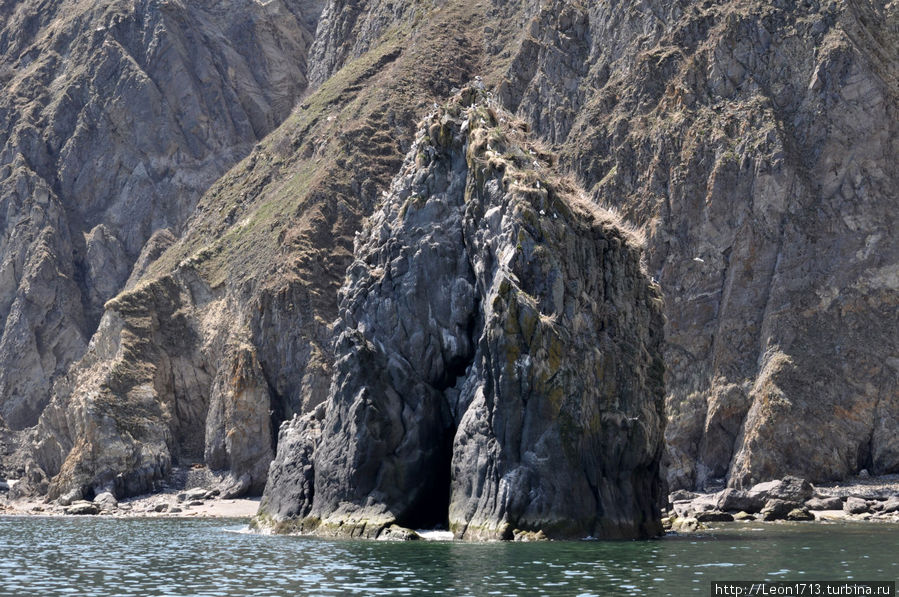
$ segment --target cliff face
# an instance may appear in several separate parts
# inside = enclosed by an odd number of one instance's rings
[[[840,478],[866,468],[877,473],[898,471],[899,366],[895,203],[899,77],[896,3],[856,0],[795,3],[746,1],[609,3],[529,2],[275,2],[265,3],[66,3],[38,9],[30,3],[0,2],[0,73],[3,144],[0,154],[0,226],[0,415],[14,430],[33,425],[26,442],[32,448],[29,481],[36,490],[113,485],[126,493],[151,488],[173,462],[206,460],[262,485],[274,427],[284,419],[316,409],[334,374],[331,340],[340,287],[353,257],[353,238],[399,171],[421,117],[478,74],[504,107],[523,120],[595,204],[613,206],[645,234],[648,269],[664,292],[668,478],[671,488],[744,483],[794,473],[815,480]],[[290,109],[308,79],[315,90]],[[302,435],[295,424],[281,438],[292,443]]]
[[[33,461],[31,486],[54,497],[76,488],[86,492],[111,489],[121,496],[152,490],[174,464],[201,462],[249,481],[250,491],[261,492],[274,442],[273,426],[292,414],[306,412],[323,397],[331,374],[331,324],[337,312],[336,294],[352,252],[352,237],[401,163],[401,146],[412,137],[417,110],[473,76],[471,69],[476,57],[464,36],[446,38],[447,23],[438,19],[432,25],[403,32],[402,42],[413,47],[418,36],[451,49],[450,53],[430,54],[388,38],[346,66],[296,107],[279,129],[255,146],[249,156],[208,190],[177,239],[163,231],[150,237],[123,292],[106,303],[102,319],[85,355],[55,387],[54,398],[27,439]]]
[[[549,1],[535,10],[508,71],[496,84],[503,101],[562,153],[562,162],[600,204],[613,205],[646,231],[649,268],[665,292],[669,481],[673,489],[728,481],[735,486],[793,473],[814,480],[843,478],[864,468],[880,474],[899,470],[894,426],[899,414],[897,246],[895,203],[899,85],[897,10],[895,3],[848,1],[819,3],[693,2],[598,3],[588,7]]]
[[[288,114],[298,93],[305,88],[305,54],[311,38],[299,6],[277,0],[264,5],[250,0],[185,4],[178,2],[72,1],[51,3],[5,2],[0,5],[0,202],[0,412],[13,430],[34,425],[50,396],[53,381],[84,353],[106,302],[122,289],[142,248],[153,232],[165,228],[180,232],[202,193]]]
[[[468,87],[445,108],[426,119],[390,191],[360,235],[341,295],[335,370],[327,400],[319,413],[286,425],[260,512],[262,522],[329,535],[378,537],[394,524],[413,528],[447,522],[459,539],[509,539],[522,533],[542,533],[549,537],[639,537],[657,534],[662,481],[659,472],[664,416],[661,299],[639,266],[639,249],[601,212],[581,201],[576,190],[561,183],[543,159],[481,91]]]
[[[650,269],[668,294],[666,362],[671,369],[668,401],[671,486],[698,484],[726,476],[734,486],[793,473],[814,480],[841,478],[865,468],[880,474],[899,470],[892,423],[899,413],[897,289],[895,271],[899,257],[895,234],[895,173],[899,70],[895,3],[844,2],[805,6],[727,5],[705,11],[691,7],[649,53],[639,54],[633,69],[641,73],[632,93],[613,110],[607,126],[587,128],[602,108],[587,107],[572,130],[579,143],[568,152],[597,199],[623,205],[648,228]],[[608,92],[621,83],[610,77]]]

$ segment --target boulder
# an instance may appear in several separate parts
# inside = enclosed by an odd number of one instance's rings
[[[688,501],[678,501],[673,504],[673,510],[678,516],[685,517],[694,517],[700,513],[721,510],[719,506],[720,497],[719,494],[697,494],[696,497]]]
[[[205,499],[208,492],[208,490],[204,488],[193,488],[180,493],[176,495],[178,502],[186,501],[190,501],[201,500]]]
[[[753,521],[756,519],[754,515],[746,512],[744,510],[733,515],[733,519],[736,521]]]
[[[884,514],[896,512],[899,512],[899,496],[894,496],[883,502],[883,506],[880,511],[880,512]]]
[[[671,524],[671,530],[675,532],[695,532],[704,528],[705,528],[695,517],[676,517]]]
[[[724,511],[744,511],[750,513],[758,513],[764,506],[767,497],[764,497],[760,494],[751,494],[747,491],[729,488],[721,492],[717,504],[717,508]]]
[[[382,530],[377,536],[377,540],[384,541],[407,541],[420,540],[421,536],[413,530],[396,525],[390,525]]]
[[[782,479],[756,484],[748,492],[748,496],[753,499],[759,499],[765,502],[772,499],[776,499],[786,501],[803,503],[814,496],[814,488],[807,480],[791,476],[787,476]]]
[[[810,510],[816,511],[827,510],[841,510],[843,507],[843,500],[838,497],[826,497],[815,497],[810,499],[805,502],[806,507]]]
[[[118,506],[118,502],[115,497],[111,492],[103,492],[95,496],[93,501],[102,510],[115,510]]]
[[[61,496],[57,499],[57,503],[61,506],[66,507],[72,504],[77,501],[82,500],[82,493],[80,489],[74,489]]]
[[[98,505],[84,500],[77,500],[64,508],[64,513],[67,515],[96,515],[100,513],[100,509]]]
[[[230,476],[221,483],[219,487],[210,492],[205,495],[205,499],[209,499],[214,494],[218,495],[221,499],[230,499],[242,497],[248,493],[252,483],[252,478],[249,474],[245,474],[238,477]]]
[[[786,519],[790,512],[803,506],[799,503],[775,498],[767,501],[759,514],[761,519],[766,521],[781,520]]]
[[[699,496],[697,493],[689,491],[683,489],[679,489],[669,494],[669,501],[672,503],[680,501],[687,501],[692,500]]]
[[[695,516],[696,520],[702,523],[713,522],[731,522],[735,519],[732,515],[726,512],[718,511],[708,511],[699,513]]]
[[[848,497],[843,505],[843,510],[849,514],[860,514],[870,512],[870,507],[869,502],[863,499],[855,497]]]
[[[795,521],[811,521],[816,520],[814,516],[807,508],[804,507],[800,508],[795,508],[790,511],[786,516],[786,520]]]

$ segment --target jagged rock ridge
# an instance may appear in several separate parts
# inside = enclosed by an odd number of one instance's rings
[[[285,425],[260,512],[260,523],[330,535],[376,537],[402,528],[448,524],[458,538],[508,540],[523,533],[554,537],[647,537],[658,533],[663,415],[663,366],[661,360],[661,299],[640,265],[639,247],[603,213],[578,201],[576,190],[561,183],[504,113],[478,88],[469,87],[426,121],[387,197],[361,232],[341,296],[335,370],[328,401],[314,414]]]

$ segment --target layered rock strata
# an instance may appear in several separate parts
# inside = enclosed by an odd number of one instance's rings
[[[284,425],[258,520],[281,531],[293,529],[328,535],[378,537],[396,526],[414,528],[445,524],[463,539],[509,539],[526,535],[551,537],[645,537],[658,534],[663,414],[662,316],[660,295],[641,268],[639,242],[616,226],[609,215],[582,201],[576,190],[553,175],[547,159],[484,92],[469,86],[446,107],[427,118],[389,193],[360,234],[341,294],[335,369],[327,401],[319,411]]]
[[[27,460],[16,476],[28,477],[21,490],[59,496],[75,491],[87,496],[109,490],[119,498],[159,488],[173,466],[201,464],[232,475],[234,484],[261,493],[276,437],[273,431],[283,418],[312,409],[326,394],[331,372],[330,325],[337,313],[337,292],[351,256],[353,236],[402,162],[401,147],[411,142],[424,100],[446,96],[452,86],[470,78],[475,53],[465,36],[447,36],[447,20],[462,24],[474,16],[452,14],[417,29],[405,47],[392,38],[346,64],[316,91],[302,99],[278,130],[253,147],[249,156],[207,191],[179,235],[162,230],[151,236],[135,263],[124,291],[105,304],[105,312],[84,356],[55,387],[52,401],[26,439]],[[430,52],[418,38],[453,50],[447,54]]]
[[[736,2],[544,3],[534,9],[508,71],[497,84],[502,101],[561,151],[563,167],[571,169],[596,202],[614,206],[646,232],[649,269],[666,294],[666,363],[669,367],[668,400],[669,481],[673,487],[711,486],[725,481],[737,487],[793,473],[814,481],[843,478],[865,468],[876,474],[899,472],[896,425],[899,420],[899,244],[895,233],[899,148],[899,10],[895,2],[849,0],[805,3]]]
[[[308,19],[318,17],[313,3],[276,0],[262,4],[253,0],[217,2],[142,1],[138,2],[69,0],[45,4],[22,2],[0,4],[0,214],[0,407],[0,414],[15,431],[34,425],[51,396],[53,383],[85,352],[102,314],[104,303],[121,290],[147,241],[158,229],[182,230],[202,193],[288,115],[299,93],[306,89],[305,56],[311,40]]]

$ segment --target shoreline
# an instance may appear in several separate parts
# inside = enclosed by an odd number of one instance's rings
[[[852,522],[899,524],[899,474],[877,477],[864,477],[813,486],[799,479],[791,478],[759,484],[757,488],[765,487],[757,505],[772,499],[786,498],[804,511],[805,517],[795,518],[785,508],[782,516],[765,518],[759,508],[749,514],[746,507],[755,488],[741,491],[726,489],[708,492],[694,492],[678,491],[671,494],[669,508],[662,513],[663,526],[667,532],[685,533],[700,532],[708,528],[708,524],[736,524],[742,522],[802,522],[822,524]],[[80,500],[68,502],[61,500],[51,502],[37,498],[9,499],[6,492],[0,493],[0,516],[97,516],[109,518],[252,518],[257,514],[261,497],[220,497],[218,490],[197,487],[184,490],[169,488],[162,492],[128,498],[118,501],[110,494],[101,494],[92,501]],[[777,494],[784,491],[799,491],[800,486],[804,488],[803,499]],[[834,500],[838,500],[842,508],[836,509]]]
[[[677,490],[669,495],[669,504],[662,519],[665,529],[681,533],[702,532],[709,524],[741,522],[810,522],[817,523],[868,522],[892,524],[899,523],[899,475],[892,474],[876,477],[863,475],[842,481],[813,485],[804,479],[788,476],[782,479],[758,483],[747,489],[738,489],[717,487],[710,491],[696,492]]]
[[[97,511],[85,511],[81,513],[67,512],[67,507],[38,500],[29,499],[9,501],[0,500],[0,516],[40,516],[55,517],[88,516],[112,518],[251,518],[256,515],[261,497],[191,500],[178,500],[177,494],[162,494],[156,493],[123,500],[114,507],[97,506]],[[94,502],[76,502],[75,504],[91,504]]]

